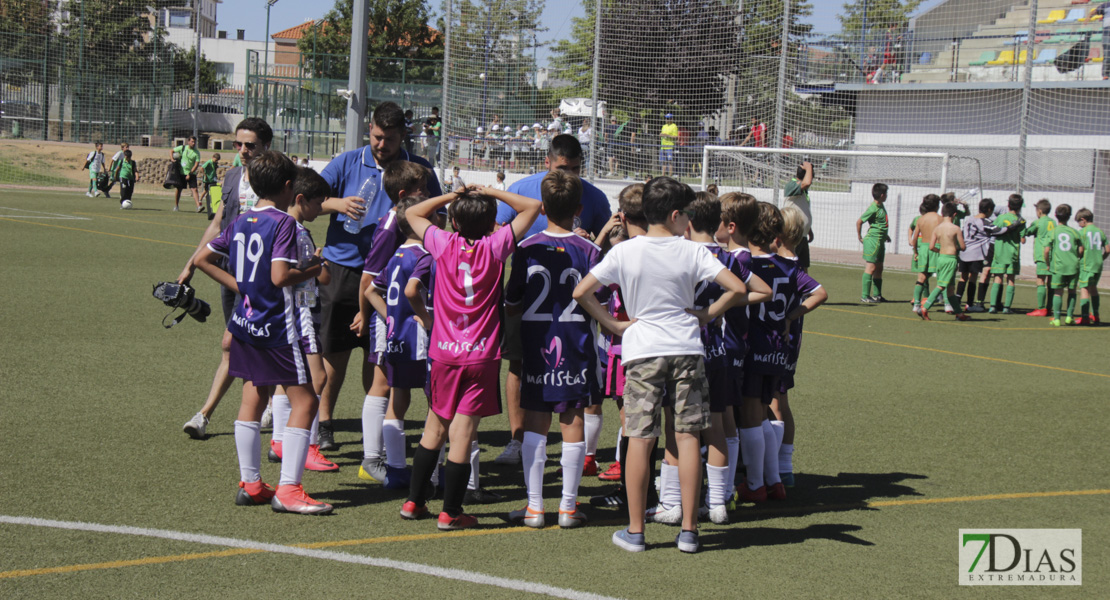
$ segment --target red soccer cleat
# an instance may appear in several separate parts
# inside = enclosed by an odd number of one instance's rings
[[[471,515],[461,513],[455,517],[451,517],[445,512],[441,512],[439,516],[437,525],[440,530],[447,531],[466,529],[475,527],[478,523],[477,518]]]
[[[1086,324],[1085,319],[1082,317],[1078,317],[1074,319],[1074,324],[1077,325],[1082,325]]]
[[[972,320],[970,316],[966,314],[961,313],[956,315],[956,319],[959,321],[963,322],[964,321],[968,321]]]
[[[744,502],[761,503],[767,501],[768,495],[766,486],[761,486],[754,490],[750,489],[745,480],[739,488],[739,501]]]
[[[268,454],[268,461],[272,463],[280,463],[282,459],[282,442],[280,441],[271,440],[270,447]]]
[[[312,514],[329,514],[333,509],[332,505],[314,500],[305,493],[301,484],[278,485],[279,486],[271,501],[271,507],[274,512],[286,512],[311,515]]]
[[[598,479],[605,481],[619,481],[621,477],[621,465],[619,461],[613,463],[605,472],[598,474]]]
[[[1048,312],[1047,308],[1038,309],[1027,313],[1027,316],[1036,317],[1047,317],[1049,313]]]
[[[239,488],[235,501],[236,504],[241,506],[258,505],[269,503],[275,494],[275,489],[260,480],[252,482],[239,482]]]
[[[598,466],[594,455],[586,455],[583,468],[583,476],[594,476],[598,474]]]
[[[429,511],[426,506],[418,506],[412,501],[406,501],[403,505],[400,511],[400,514],[403,519],[410,520],[414,520],[419,519],[427,515]]]
[[[768,487],[766,493],[767,498],[771,500],[781,501],[786,500],[786,491],[783,483],[779,482]]]
[[[928,313],[927,309],[923,306],[922,305],[919,315],[924,321],[929,321],[931,320],[928,314]]]
[[[319,445],[310,445],[308,453],[306,457],[305,468],[312,471],[330,472],[339,470],[339,466],[322,455],[319,449]]]

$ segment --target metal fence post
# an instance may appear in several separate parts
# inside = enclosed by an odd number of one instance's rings
[[[780,55],[778,79],[776,94],[775,131],[776,140],[773,146],[769,144],[767,146],[781,148],[785,132],[784,123],[785,98],[787,59],[789,51],[790,33],[790,18],[791,0],[784,0],[782,36],[780,47]],[[778,205],[778,197],[780,186],[782,155],[776,154],[773,158],[774,170],[773,177],[774,181],[772,203]]]
[[[367,0],[355,0],[353,4],[350,67],[348,82],[349,91],[352,95],[348,100],[344,150],[349,151],[362,146],[364,118],[367,105],[366,98],[367,90],[366,79],[369,6]]]
[[[1031,104],[1031,89],[1034,52],[1034,46],[1036,35],[1038,0],[1031,0],[1028,35],[1026,42],[1026,58],[1024,69],[1023,85],[1018,146],[1018,170],[1017,193],[1023,195],[1026,181],[1027,156],[1028,152],[1027,145],[1029,116]]]
[[[440,169],[440,181],[444,180],[446,176],[446,167],[443,159],[445,155],[444,148],[448,132],[447,123],[450,116],[448,109],[448,96],[450,69],[451,41],[453,14],[453,7],[452,0],[446,0],[445,22],[446,26],[444,52],[443,75],[443,81],[441,95],[441,117],[440,134],[437,146],[436,166]]]
[[[592,84],[591,135],[589,150],[590,161],[587,176],[590,181],[596,179],[598,156],[597,151],[597,141],[599,136],[597,119],[599,106],[599,79],[601,20],[601,12],[602,0],[595,0],[595,30]]]

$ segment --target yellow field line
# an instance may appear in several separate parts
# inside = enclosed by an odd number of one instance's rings
[[[917,346],[839,335],[806,330],[806,335],[814,335],[861,342],[871,343],[907,349],[939,353],[963,357],[1023,366],[1099,377],[1110,378],[1110,374],[1097,373],[1044,365],[1023,362],[991,357],[963,353]]]
[[[194,230],[199,230],[203,231],[207,229],[206,227],[198,227],[152,222],[141,220],[106,215],[102,214],[94,213],[77,212],[74,214],[92,216],[130,222],[145,224],[187,229]]]
[[[0,220],[8,221],[22,224],[26,224],[56,228],[87,233],[97,234],[133,240],[150,242],[162,244],[187,247],[188,248],[195,248],[195,245],[152,239],[98,231],[42,223],[25,221],[3,217],[0,217]]]
[[[781,514],[790,512],[874,508],[1002,500],[1076,496],[1103,495],[1110,494],[1110,489],[1071,490],[1044,492],[1013,493],[926,499],[871,501],[840,505],[812,505],[763,510],[742,510],[738,514],[742,516],[753,516],[763,514]],[[184,554],[46,568],[16,570],[0,572],[0,579],[112,569],[134,566],[141,566],[264,553],[263,549],[238,549]],[[316,549],[345,546],[478,536],[541,531],[525,527],[502,528],[460,531],[454,532],[406,535],[298,544],[297,547]]]
[[[929,321],[932,323],[943,325],[958,326],[964,328],[969,327],[1005,331],[1057,331],[1062,328],[1048,327],[1004,327],[983,325],[979,325],[974,323],[949,321]],[[842,309],[827,307],[822,307],[821,311],[837,312],[900,320],[904,320],[916,322],[921,322],[921,317],[909,317],[870,313],[870,312]]]

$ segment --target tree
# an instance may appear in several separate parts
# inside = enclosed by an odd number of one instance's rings
[[[187,90],[191,92],[194,88],[195,63],[196,57],[195,47],[186,51],[176,47],[172,49],[173,55],[173,86],[175,90]],[[216,64],[207,59],[202,51],[200,62],[200,94],[213,94],[218,93],[220,89],[228,85],[227,79],[216,74]]]
[[[438,82],[439,65],[434,62],[443,59],[443,35],[428,25],[430,14],[425,0],[370,0],[369,17],[367,79],[373,81],[400,82]],[[348,76],[352,23],[353,0],[335,0],[335,5],[325,16],[306,32],[297,43],[306,67],[318,78],[347,80]]]
[[[909,17],[921,4],[923,0],[853,0],[845,2],[843,11],[838,17],[841,24],[841,38],[850,41],[858,41],[866,19],[868,32],[877,28],[884,30],[892,26],[902,29],[907,26]]]
[[[0,45],[0,81],[12,85],[24,85],[30,81],[41,79],[42,73],[41,61],[46,59],[45,50],[43,42],[50,29],[50,12],[45,2],[26,1],[0,4]]]

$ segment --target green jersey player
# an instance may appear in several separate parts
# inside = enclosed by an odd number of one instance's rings
[[[988,313],[996,313],[1000,311],[1004,314],[1010,314],[1015,290],[1015,280],[1020,271],[1020,251],[1021,235],[1025,224],[1019,213],[1024,203],[1022,195],[1012,194],[1008,200],[1009,212],[999,216],[992,225],[1007,230],[998,236],[994,244],[994,257],[991,267],[991,273],[995,276],[991,291],[991,305]],[[1005,280],[1005,303],[1003,308],[1003,297],[1002,288]]]
[[[885,256],[885,242],[890,241],[888,233],[889,225],[887,213],[884,204],[887,198],[888,185],[876,182],[872,189],[873,203],[868,207],[857,221],[856,226],[858,239],[863,246],[863,258],[866,264],[862,280],[861,302],[868,303],[882,302],[882,275]],[[868,223],[869,227],[865,238],[862,232],[863,223]],[[873,287],[875,294],[871,293]]]
[[[1080,288],[1080,317],[1076,320],[1076,324],[1096,325],[1099,321],[1099,302],[1098,285],[1105,259],[1110,253],[1110,243],[1103,232],[1093,224],[1093,214],[1089,209],[1083,208],[1077,212],[1076,219],[1083,247],[1083,253],[1078,284]]]
[[[1066,204],[1060,204],[1055,212],[1059,224],[1055,227],[1053,236],[1045,247],[1043,256],[1051,265],[1051,273],[1053,293],[1053,326],[1060,326],[1060,316],[1064,290],[1068,289],[1067,313],[1065,323],[1069,325],[1073,324],[1073,314],[1075,306],[1075,291],[1080,269],[1080,259],[1083,253],[1083,247],[1079,232],[1066,225],[1071,215],[1071,207]]]
[[[1051,240],[1056,224],[1050,215],[1051,205],[1047,199],[1042,199],[1035,204],[1037,219],[1026,226],[1022,235],[1025,238],[1034,237],[1034,247],[1033,254],[1036,266],[1038,310],[1030,312],[1028,316],[1048,316],[1047,305],[1047,287],[1050,282],[1051,271],[1049,265],[1044,259],[1044,247]]]

